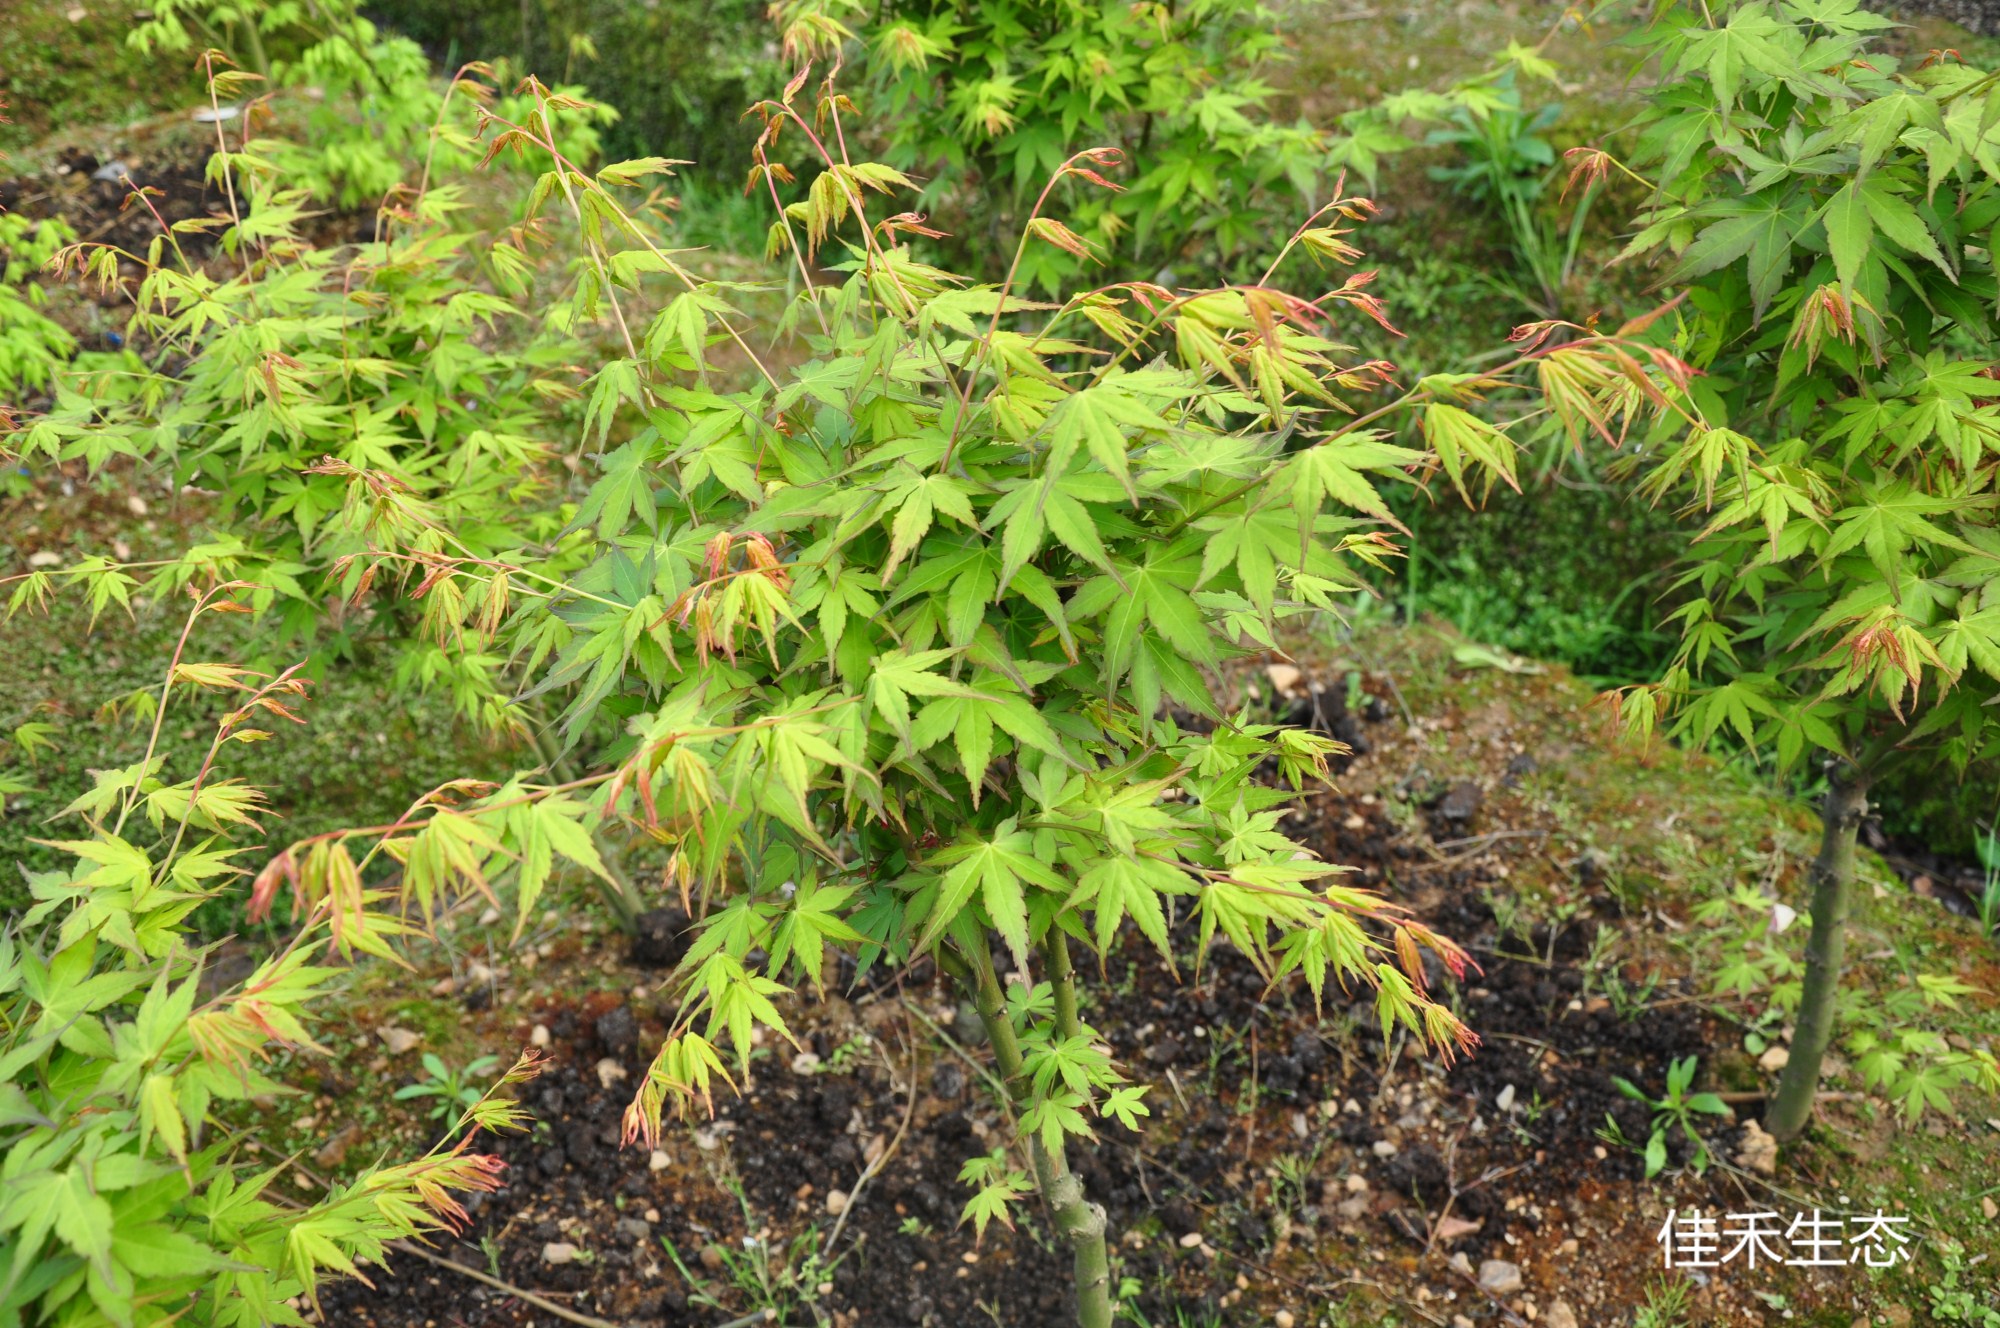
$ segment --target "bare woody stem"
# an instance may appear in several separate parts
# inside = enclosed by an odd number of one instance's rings
[[[1768,1115],[1768,1130],[1781,1142],[1797,1137],[1810,1120],[1824,1055],[1833,1035],[1844,960],[1845,936],[1855,874],[1857,828],[1867,809],[1868,773],[1841,759],[1828,763],[1829,784],[1822,806],[1823,834],[1820,850],[1808,873],[1812,884],[1811,923],[1801,997],[1791,1050]]]
[[[1081,1181],[1073,1171],[1063,1170],[1048,1195],[1056,1227],[1072,1247],[1079,1322],[1086,1328],[1110,1328],[1113,1311],[1107,1243],[1107,1217],[1104,1207],[1087,1199]],[[1066,1039],[1081,1034],[1075,981],[1066,936],[1052,925],[1044,943],[1054,1002],[1057,1034]]]
[[[1030,1133],[1027,1142],[1038,1190],[1049,1208],[1054,1227],[1072,1247],[1079,1328],[1111,1328],[1113,1315],[1104,1208],[1086,1200],[1081,1181],[1068,1167],[1065,1148],[1047,1149],[1039,1133]],[[1032,1086],[990,954],[983,945],[970,948],[942,964],[974,1001],[1002,1078],[1017,1109],[1032,1105]],[[1079,1029],[1074,981],[1066,946],[1058,935],[1048,946],[1051,984],[1055,992],[1058,1032],[1070,1037]]]

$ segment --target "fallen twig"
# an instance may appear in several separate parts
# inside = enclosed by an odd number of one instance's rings
[[[1013,1117],[1011,1097],[1003,1083],[934,1021],[925,1015],[914,1000],[905,1000],[904,1009],[914,1017],[982,1079],[996,1096],[1011,1123]]]
[[[399,1239],[387,1242],[388,1248],[412,1255],[506,1293],[538,1309],[585,1328],[626,1328],[620,1324],[572,1310],[503,1280],[439,1255],[434,1254],[411,1242]],[[754,1320],[740,1321],[747,1324]]]
[[[824,1249],[831,1254],[851,1214],[858,1205],[862,1190],[871,1179],[878,1174],[895,1153],[905,1137],[912,1121],[918,1096],[916,1078],[918,1055],[913,1044],[910,1049],[910,1066],[907,1077],[906,1104],[902,1120],[895,1134],[877,1157],[866,1165],[847,1198],[825,1243]],[[892,1085],[894,1067],[889,1065]],[[913,1004],[906,1002],[905,1009],[911,1009]]]
[[[1546,837],[1550,832],[1545,829],[1529,829],[1525,830],[1507,830],[1490,832],[1468,837],[1438,842],[1434,846],[1440,850],[1486,844],[1509,839]]]

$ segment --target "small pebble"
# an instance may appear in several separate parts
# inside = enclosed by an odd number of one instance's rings
[[[557,1266],[566,1265],[574,1262],[579,1252],[573,1244],[566,1242],[551,1242],[544,1245],[542,1252],[542,1258],[545,1263]]]
[[[1481,1263],[1477,1276],[1479,1287],[1492,1294],[1504,1296],[1520,1290],[1524,1283],[1521,1270],[1518,1265],[1504,1260],[1488,1259]]]
[[[388,1026],[378,1030],[378,1035],[392,1055],[401,1055],[416,1047],[422,1040],[421,1034],[394,1026]]]
[[[1191,1231],[1180,1237],[1179,1244],[1182,1248],[1191,1249],[1198,1247],[1202,1242],[1201,1232]]]
[[[837,1216],[843,1213],[846,1209],[849,1199],[848,1193],[837,1189],[828,1191],[824,1201],[826,1210],[829,1215]]]

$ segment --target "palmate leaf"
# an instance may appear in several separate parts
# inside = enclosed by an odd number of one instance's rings
[[[993,1154],[969,1159],[963,1164],[958,1177],[960,1182],[974,1187],[974,1192],[962,1209],[960,1224],[968,1220],[974,1222],[976,1242],[982,1238],[988,1223],[996,1219],[1011,1230],[1013,1226],[1011,1205],[1020,1197],[1033,1191],[1033,1183],[1023,1172],[1006,1167],[1006,1150],[996,1150]]]
[[[1280,482],[1290,491],[1294,507],[1303,520],[1318,512],[1329,498],[1349,508],[1371,515],[1404,530],[1365,474],[1401,475],[1404,468],[1420,464],[1425,459],[1422,453],[1382,442],[1379,435],[1364,432],[1342,435],[1299,452],[1288,462]]]
[[[950,649],[931,649],[912,654],[899,650],[887,652],[876,657],[868,684],[868,697],[873,708],[885,718],[906,743],[911,743],[909,697],[971,696],[971,689],[929,671],[958,653]]]
[[[1131,481],[1126,430],[1167,431],[1172,425],[1130,392],[1125,376],[1114,376],[1070,395],[1050,416],[1050,444],[1045,468],[1052,480],[1066,474],[1080,446],[1108,473],[1116,478],[1134,504],[1139,500]]]
[[[1859,500],[1831,516],[1832,534],[1822,555],[1830,559],[1859,545],[1882,576],[1895,580],[1900,574],[1902,556],[1915,545],[1927,545],[1956,552],[1972,552],[1972,547],[1928,518],[1962,509],[1966,500],[1925,494],[1906,480],[1868,487],[1854,496]]]
[[[817,988],[821,987],[826,943],[854,943],[866,940],[864,936],[841,917],[841,910],[855,896],[855,886],[821,887],[809,878],[797,884],[795,894],[771,942],[769,964],[771,971],[782,971],[788,959],[795,961],[800,972]]]
[[[1477,466],[1486,476],[1481,498],[1489,494],[1496,479],[1519,491],[1515,470],[1516,443],[1500,429],[1461,408],[1443,403],[1434,403],[1424,408],[1423,425],[1426,437],[1456,489],[1469,506],[1473,502],[1464,477],[1468,465]]]
[[[1717,104],[1728,109],[1735,101],[1746,76],[1785,77],[1804,72],[1797,59],[1803,45],[1795,30],[1779,20],[1762,3],[1740,6],[1723,25],[1710,29],[1696,29],[1690,34],[1674,73],[1680,76],[1699,69],[1707,75]]]
[[[1034,856],[1034,838],[1009,819],[1001,823],[991,839],[953,846],[936,855],[935,864],[946,869],[916,949],[922,951],[933,945],[977,895],[992,925],[1006,941],[1020,971],[1028,972],[1028,887],[1033,886],[1060,893],[1068,889],[1061,877]]]
[[[958,753],[975,808],[979,804],[983,782],[993,752],[996,729],[1027,747],[1067,761],[1059,736],[1046,719],[1008,680],[988,676],[977,681],[966,694],[943,697],[927,703],[911,728],[911,747],[922,752],[950,735]]]
[[[1142,933],[1170,964],[1174,963],[1162,894],[1191,894],[1196,887],[1185,876],[1166,863],[1151,859],[1102,858],[1082,872],[1067,904],[1091,909],[1093,916],[1093,933],[1100,956],[1108,953],[1123,921],[1129,916]]]

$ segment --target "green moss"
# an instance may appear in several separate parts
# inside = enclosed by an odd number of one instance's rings
[[[130,0],[92,0],[90,4],[32,3],[0,5],[0,88],[12,123],[0,125],[0,151],[19,150],[49,134],[96,124],[129,122],[191,102],[198,90],[191,59],[183,55],[143,55],[127,48],[124,39],[143,6]]]

